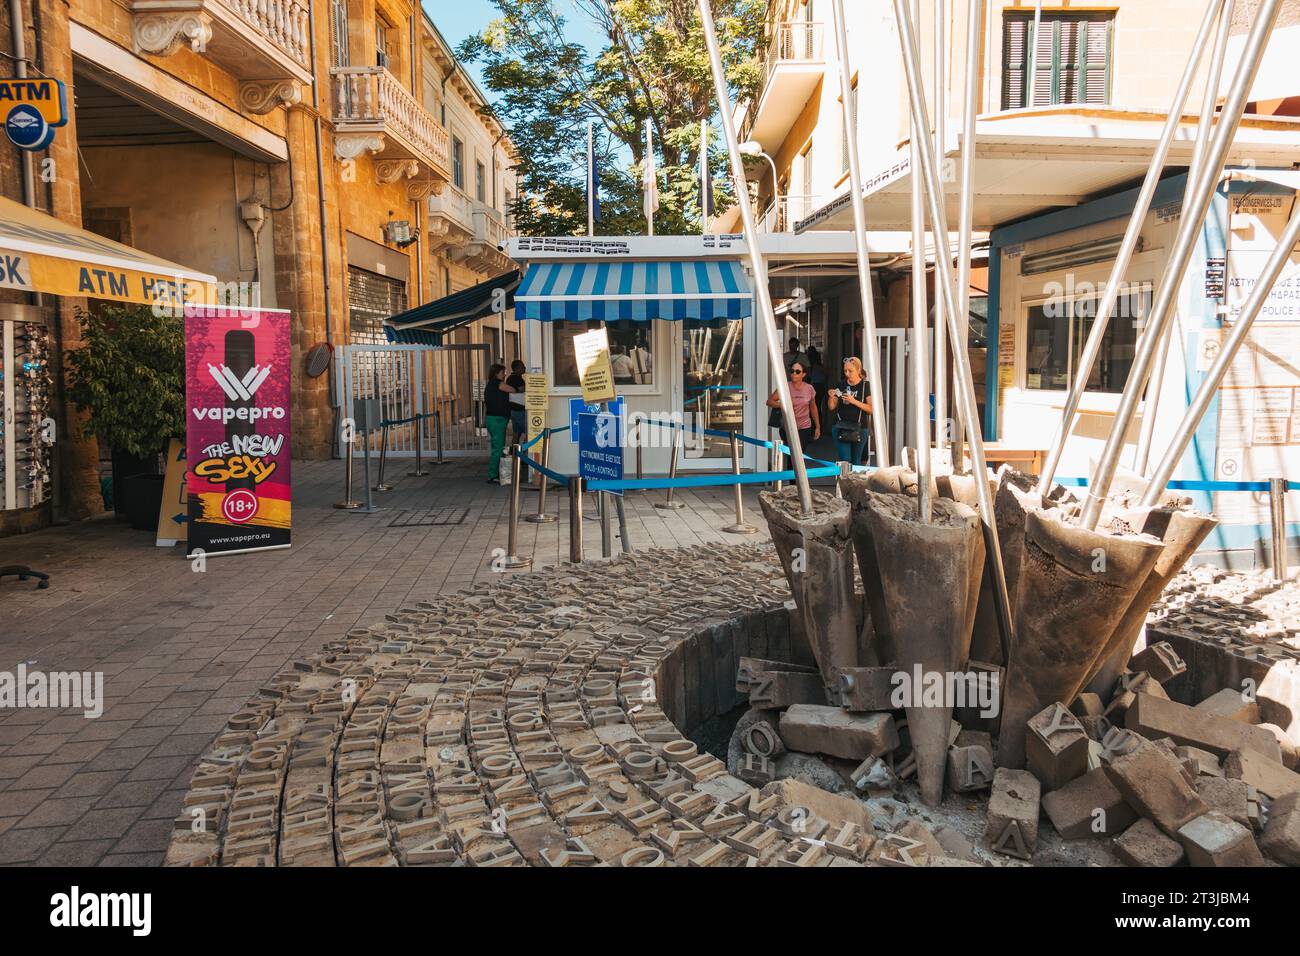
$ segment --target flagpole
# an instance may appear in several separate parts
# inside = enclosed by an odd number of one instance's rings
[[[699,169],[701,216],[702,234],[708,234],[710,225],[709,201],[711,189],[711,181],[709,165],[708,142],[708,120],[704,118],[701,122],[700,135],[700,152]]]
[[[594,182],[595,178],[594,167],[594,122],[589,119],[588,124],[587,164],[587,219],[588,223],[587,234],[589,238],[594,238]]]
[[[654,184],[651,178],[655,175],[653,171],[653,154],[652,121],[648,117],[645,122],[646,146],[646,157],[645,162],[647,171],[645,187],[646,193],[645,201],[648,230],[648,236],[654,237],[654,212],[653,205],[650,200],[651,190]]]

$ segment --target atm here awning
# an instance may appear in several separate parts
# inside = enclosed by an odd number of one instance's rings
[[[714,259],[689,261],[652,261],[544,262],[531,265],[515,295],[516,318],[546,321],[690,320],[741,319],[753,315],[752,288],[738,260]]]
[[[162,299],[169,301],[204,302],[215,301],[215,277],[148,254],[64,222],[12,200],[0,197],[0,287],[55,295],[92,298],[131,303],[152,304]]]

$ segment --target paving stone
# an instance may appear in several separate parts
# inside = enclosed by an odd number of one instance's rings
[[[1062,787],[1043,795],[1042,808],[1062,838],[1072,840],[1118,835],[1137,821],[1137,816],[1112,783],[1105,769],[1099,767],[1069,782]]]
[[[1182,845],[1162,832],[1150,819],[1140,819],[1114,840],[1113,848],[1117,857],[1128,866],[1139,867],[1172,867],[1183,861],[1185,853]]]
[[[1300,792],[1292,792],[1274,801],[1259,846],[1269,857],[1291,866],[1300,866]]]
[[[784,744],[789,750],[807,753],[822,753],[847,759],[861,760],[895,750],[899,741],[892,714],[858,714],[846,713],[837,707],[797,704],[786,710],[780,718],[779,731]]]
[[[1138,814],[1153,821],[1170,836],[1175,836],[1182,825],[1207,812],[1207,807],[1184,777],[1181,767],[1171,754],[1151,744],[1145,744],[1129,753],[1116,757],[1107,764],[1106,771],[1115,787]]]
[[[1180,744],[1195,746],[1222,757],[1235,750],[1242,749],[1254,750],[1268,759],[1281,763],[1281,751],[1276,739],[1270,732],[1234,719],[1200,711],[1179,703],[1146,695],[1139,695],[1126,714],[1126,727],[1152,739],[1168,737]]]
[[[1290,793],[1300,791],[1300,775],[1287,769],[1280,763],[1270,760],[1251,750],[1239,750],[1231,753],[1224,759],[1223,770],[1227,778],[1243,780],[1267,796],[1276,799]]]
[[[1211,811],[1183,825],[1177,833],[1185,850],[1189,864],[1195,867],[1216,867],[1261,866],[1264,862],[1250,829],[1232,820],[1218,811]]]

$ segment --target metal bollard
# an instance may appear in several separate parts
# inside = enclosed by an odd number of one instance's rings
[[[382,426],[381,437],[381,445],[378,480],[373,490],[384,492],[391,491],[393,486],[386,484],[384,480],[386,465],[386,458],[388,446],[389,425],[385,422]]]
[[[435,422],[435,436],[436,442],[437,464],[441,465],[445,464],[443,438],[441,414],[440,410],[435,410],[434,414]]]
[[[344,442],[345,458],[345,496],[343,500],[334,504],[334,508],[342,510],[354,510],[362,507],[361,503],[352,498],[353,478],[353,465],[352,442]]]
[[[634,433],[636,437],[635,446],[635,469],[636,479],[639,481],[643,479],[643,428],[644,422],[641,418],[634,421]],[[645,493],[645,488],[639,488],[628,490],[634,493],[641,494]]]
[[[556,521],[556,515],[546,513],[545,509],[548,481],[547,474],[539,469],[537,472],[539,476],[537,507],[536,513],[524,516],[524,520],[534,523],[548,523]],[[543,432],[542,445],[542,457],[541,464],[545,467],[549,467],[549,443],[550,433],[549,429]]]
[[[601,527],[602,557],[607,559],[612,556],[612,530],[609,500],[610,496],[608,492],[600,491],[598,497],[599,514]]]
[[[569,480],[569,526],[570,562],[578,564],[583,563],[582,496],[582,478],[573,475]]]
[[[784,454],[781,450],[781,437],[778,435],[773,444],[773,451],[774,463],[773,470],[778,473],[784,470]],[[784,486],[784,481],[778,478],[774,484],[774,490],[780,492]]]
[[[351,513],[360,514],[370,514],[385,510],[374,506],[372,496],[372,487],[370,481],[370,447],[369,438],[371,433],[367,430],[362,432],[363,444],[363,473],[365,493],[365,502],[364,507],[353,509]]]
[[[677,433],[671,453],[669,475],[669,479],[675,479],[677,474],[679,451],[681,444],[681,434]],[[674,488],[669,486],[665,501],[653,504],[655,508],[667,510],[679,510],[685,507],[682,503],[674,501]]]
[[[509,515],[507,555],[499,566],[508,570],[530,568],[533,562],[531,558],[519,557],[517,551],[517,536],[522,479],[519,464],[519,444],[513,444],[510,449],[510,455],[514,460],[512,470]]]
[[[424,477],[430,473],[423,468],[422,453],[422,421],[426,417],[418,414],[414,417],[415,431],[415,449],[416,465],[413,471],[408,472],[408,475],[414,477]]]
[[[740,534],[755,534],[758,529],[745,523],[743,506],[742,487],[739,483],[733,484],[735,504],[735,523],[722,529],[725,533]],[[740,468],[739,444],[735,430],[730,430],[729,435],[730,439],[732,463],[732,474],[737,477],[741,475]]]
[[[621,549],[624,554],[631,554],[633,550],[629,537],[627,526],[625,507],[625,501],[623,496],[615,496],[615,500],[619,525],[619,532],[621,545]]]
[[[1269,489],[1270,519],[1272,537],[1272,562],[1274,578],[1280,582],[1288,577],[1288,568],[1286,534],[1286,506],[1287,480],[1283,478],[1269,478]]]

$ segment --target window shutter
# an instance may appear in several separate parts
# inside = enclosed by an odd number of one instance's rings
[[[1086,41],[1084,48],[1086,52],[1086,62],[1084,72],[1084,88],[1078,100],[1091,104],[1105,104],[1109,101],[1108,79],[1110,59],[1111,20],[1096,19],[1087,22]]]
[[[1044,16],[1040,24],[1040,33],[1035,39],[1036,56],[1033,62],[1035,77],[1033,87],[1033,106],[1050,105],[1055,102],[1054,75],[1056,44],[1056,29],[1058,25]]]
[[[1006,110],[1022,108],[1025,104],[1025,89],[1027,37],[1029,30],[1029,22],[1023,18],[1007,17],[1004,21],[1003,44],[1003,75],[1002,108]]]
[[[1080,81],[1083,65],[1083,43],[1088,24],[1079,20],[1065,20],[1059,23],[1060,37],[1059,66],[1060,66],[1058,96],[1057,102],[1066,104],[1080,102],[1082,98],[1080,94]]]

